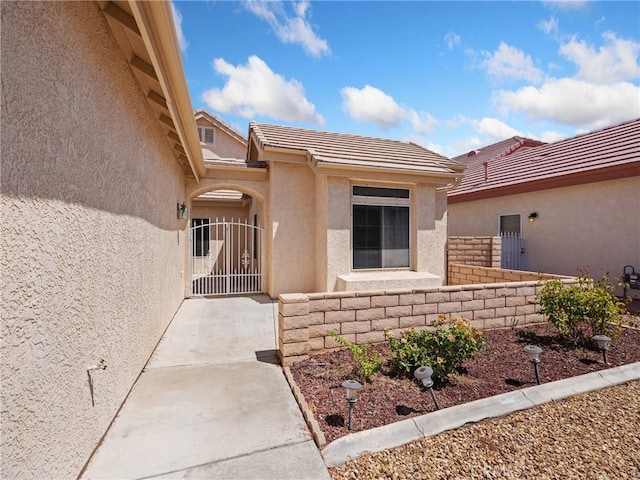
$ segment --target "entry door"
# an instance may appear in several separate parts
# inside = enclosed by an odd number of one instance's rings
[[[263,271],[261,247],[263,243],[263,229],[246,221],[218,219],[211,223],[209,219],[196,219],[192,220],[190,236],[191,246],[190,250],[191,296],[206,296],[236,294],[263,293]]]

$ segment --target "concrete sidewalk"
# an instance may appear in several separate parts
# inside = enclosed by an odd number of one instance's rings
[[[265,296],[185,300],[83,475],[86,479],[165,478],[289,479],[330,479],[329,475],[280,367],[275,364],[277,303]]]

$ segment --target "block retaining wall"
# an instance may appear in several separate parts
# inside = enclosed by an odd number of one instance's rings
[[[473,237],[453,236],[448,238],[447,245],[447,251],[449,270],[452,264],[461,264],[487,267],[500,268],[501,264],[501,237],[498,236],[494,237]]]
[[[474,326],[483,329],[495,328],[541,322],[545,320],[543,315],[536,313],[539,308],[537,296],[541,288],[540,279],[553,277],[527,272],[515,272],[525,276],[537,277],[528,281],[507,281],[437,287],[427,289],[297,294],[282,294],[279,298],[278,356],[283,366],[305,359],[310,355],[339,347],[335,340],[327,335],[327,330],[338,333],[357,344],[385,342],[385,330],[389,329],[397,334],[408,327],[426,328],[432,325],[440,314],[448,320],[458,317],[468,318]],[[565,283],[576,283],[576,279],[561,277]]]

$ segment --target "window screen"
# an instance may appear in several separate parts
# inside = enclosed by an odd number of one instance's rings
[[[200,142],[204,143],[213,144],[214,142],[214,130],[213,128],[203,127],[198,127],[198,131]]]
[[[520,236],[521,230],[521,214],[513,214],[511,215],[500,215],[499,220],[499,230],[498,234],[507,233],[512,233]]]
[[[353,269],[390,268],[409,267],[409,207],[399,206],[353,205]]]

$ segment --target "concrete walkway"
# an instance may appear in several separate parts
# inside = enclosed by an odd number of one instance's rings
[[[277,303],[265,296],[186,300],[182,305],[82,477],[89,479],[174,478],[269,479],[330,479],[329,475],[280,367],[275,364]]]

